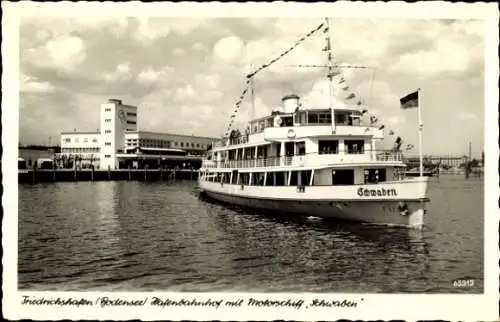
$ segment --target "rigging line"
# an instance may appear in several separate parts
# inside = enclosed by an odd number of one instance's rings
[[[372,105],[373,93],[374,82],[376,71],[376,67],[373,67],[373,72],[371,81],[370,90],[370,95],[369,102],[370,100],[370,105]]]
[[[263,65],[253,72],[247,75],[246,77],[249,78],[253,77],[259,72],[263,69],[268,67],[283,57],[291,51],[298,46],[298,44],[302,42],[307,38],[311,37],[314,33],[321,29],[324,25],[324,23],[320,23],[316,28],[309,32],[306,36],[301,38],[293,44],[290,48],[283,52],[275,58],[269,63]],[[304,40],[301,39],[304,38]]]

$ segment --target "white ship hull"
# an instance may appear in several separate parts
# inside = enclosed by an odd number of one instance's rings
[[[411,180],[389,182],[381,184],[371,185],[329,186],[306,186],[303,191],[294,186],[243,186],[217,183],[200,180],[199,185],[200,189],[209,197],[222,202],[236,205],[305,216],[313,216],[331,219],[349,220],[377,224],[392,225],[410,227],[419,229],[423,227],[426,201],[428,201],[426,194],[428,178],[416,178]]]

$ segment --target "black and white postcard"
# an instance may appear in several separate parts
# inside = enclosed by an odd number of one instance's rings
[[[191,320],[440,320],[491,321],[499,319],[498,98],[498,7],[484,3],[428,2],[412,3],[353,2],[325,3],[224,3],[2,2],[2,56],[3,312],[6,319]]]

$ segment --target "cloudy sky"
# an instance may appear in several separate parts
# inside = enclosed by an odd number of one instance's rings
[[[106,18],[87,15],[67,18],[33,15],[20,20],[20,142],[24,144],[47,143],[49,136],[58,143],[60,131],[92,131],[99,128],[99,105],[108,98],[121,98],[127,103],[139,106],[139,128],[144,130],[212,136],[219,136],[224,133],[231,114],[245,84],[245,76],[251,65],[259,66],[268,62],[321,23],[323,19],[225,18],[211,19],[189,18]],[[426,153],[441,154],[466,154],[469,140],[473,145],[473,155],[479,155],[483,148],[484,66],[484,48],[481,23],[472,20],[398,20],[331,19],[332,45],[335,59],[341,63],[375,67],[377,71],[344,69],[344,76],[351,90],[369,106],[369,110],[406,142],[417,146],[417,110],[402,111],[399,107],[399,98],[420,87],[423,91],[424,144]],[[293,52],[269,68],[259,73],[255,79],[255,112],[259,117],[277,107],[283,94],[294,92],[302,96],[304,107],[318,107],[328,102],[324,70],[312,68],[296,68],[294,64],[324,64],[324,34],[320,32],[304,42]],[[236,119],[242,127],[251,115],[250,101],[246,98]],[[342,90],[336,88],[338,106],[342,104]],[[394,138],[388,136],[384,144],[391,146]]]

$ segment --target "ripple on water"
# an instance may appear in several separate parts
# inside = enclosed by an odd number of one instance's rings
[[[174,184],[130,182],[87,182],[24,186],[19,187],[19,288],[24,289],[50,290],[169,291],[197,291],[316,292],[465,292],[450,287],[450,280],[471,275],[476,281],[477,288],[464,291],[482,293],[483,258],[482,223],[482,182],[440,178],[438,182],[431,182],[429,188],[431,200],[425,228],[420,232],[404,228],[325,221],[316,217],[305,218],[279,217],[274,214],[223,205],[201,198],[193,192],[194,183],[182,182]]]

